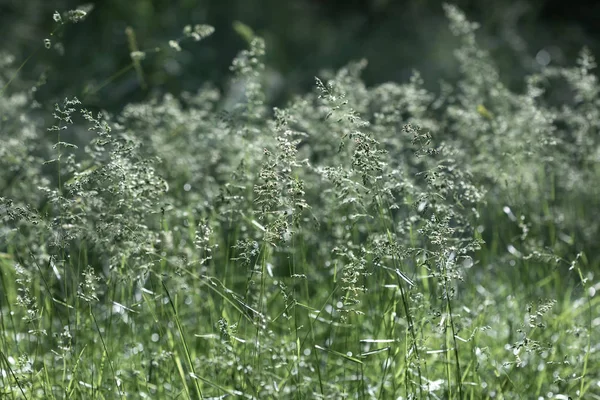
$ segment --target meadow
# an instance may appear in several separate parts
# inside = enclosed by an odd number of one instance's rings
[[[454,52],[462,76],[457,83],[442,82],[438,93],[427,90],[417,70],[408,82],[366,86],[360,76],[369,63],[360,59],[337,71],[323,71],[309,93],[298,93],[283,107],[271,107],[266,99],[265,41],[241,26],[248,47],[231,62],[232,92],[224,93],[208,83],[199,92],[160,96],[127,106],[119,113],[89,111],[83,99],[68,98],[50,108],[34,101],[35,90],[16,79],[20,62],[5,54],[0,60],[0,393],[2,399],[572,399],[600,399],[600,91],[593,54],[584,48],[569,68],[548,66],[525,78],[522,92],[505,87],[492,56],[477,43],[476,27],[456,6],[444,5],[449,27],[460,44]],[[179,39],[165,40],[165,52],[198,45],[214,31],[210,25],[185,26]],[[151,52],[131,49],[132,68],[141,77],[144,60]],[[79,22],[85,12],[55,13],[56,24]]]

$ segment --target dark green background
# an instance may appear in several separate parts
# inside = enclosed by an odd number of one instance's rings
[[[64,12],[86,3],[66,0],[0,0],[0,49],[15,56],[17,65],[31,56],[19,74],[30,86],[45,73],[45,84],[38,89],[37,98],[44,105],[66,96],[79,96],[88,106],[119,110],[126,102],[142,100],[155,93],[168,92],[195,91],[209,80],[226,90],[230,61],[246,44],[231,26],[237,19],[253,28],[267,43],[267,60],[271,84],[270,101],[278,104],[292,93],[305,90],[314,82],[313,78],[323,69],[338,68],[353,60],[365,58],[370,61],[364,77],[368,84],[391,80],[404,82],[415,68],[421,71],[428,87],[436,91],[440,79],[453,80],[457,73],[452,54],[455,44],[448,30],[440,2],[431,0],[181,0],[107,0],[86,2],[95,6],[85,22],[67,25],[54,36],[49,35],[57,26],[52,17],[54,11]],[[591,3],[547,1],[485,1],[459,0],[453,3],[464,9],[470,19],[481,23],[479,43],[494,55],[505,83],[518,90],[523,74],[541,67],[534,58],[544,48],[551,56],[553,65],[571,65],[581,47],[588,46],[598,55],[598,27],[595,20],[600,16],[600,6]],[[185,42],[181,53],[165,51],[148,56],[142,65],[148,88],[141,88],[133,68],[116,78],[117,73],[131,63],[125,28],[133,27],[140,49],[152,49],[180,36],[184,25],[204,22],[216,26],[215,34],[201,43]],[[42,44],[45,37],[64,44],[64,56],[54,49],[46,50]]]

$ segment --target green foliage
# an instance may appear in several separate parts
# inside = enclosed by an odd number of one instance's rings
[[[600,195],[592,182],[599,180],[598,87],[592,54],[584,50],[574,68],[549,68],[526,78],[526,92],[515,93],[503,85],[491,56],[477,44],[476,28],[457,7],[445,5],[451,30],[461,43],[455,54],[462,74],[458,85],[444,83],[439,95],[426,90],[421,75],[415,71],[409,83],[367,87],[360,78],[367,61],[360,61],[316,79],[314,91],[296,96],[285,107],[270,109],[266,102],[265,42],[239,24],[249,46],[232,61],[232,90],[226,97],[210,85],[177,98],[170,94],[126,107],[117,115],[90,112],[74,97],[54,106],[54,123],[44,121],[28,93],[0,96],[0,220],[0,324],[0,385],[3,398],[307,398],[366,398],[435,399],[547,397],[592,398],[600,393],[597,323],[599,249],[597,245]],[[210,26],[185,27],[183,36],[197,41],[212,33]]]

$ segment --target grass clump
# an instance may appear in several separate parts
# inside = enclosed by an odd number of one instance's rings
[[[118,115],[91,113],[75,97],[55,106],[49,130],[25,93],[0,97],[2,136],[0,216],[1,307],[0,376],[2,395],[7,398],[392,398],[404,399],[599,398],[598,303],[597,188],[589,183],[598,179],[598,87],[592,54],[583,50],[577,65],[569,69],[547,69],[528,78],[525,93],[513,93],[501,83],[491,58],[475,41],[475,27],[457,7],[445,6],[451,29],[461,42],[456,54],[464,75],[457,85],[445,83],[439,95],[426,91],[418,72],[404,85],[389,83],[368,89],[360,79],[364,60],[317,78],[314,91],[293,98],[285,108],[268,108],[264,91],[264,41],[255,37],[231,65],[238,97],[226,97],[211,86],[178,99],[168,95],[140,104],[130,104]],[[187,28],[187,36],[210,34]],[[568,88],[554,93],[554,81]]]

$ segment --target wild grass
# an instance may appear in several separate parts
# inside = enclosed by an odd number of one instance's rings
[[[7,399],[219,398],[536,399],[600,398],[599,259],[599,139],[600,103],[593,56],[584,50],[574,68],[547,68],[527,78],[525,92],[516,94],[503,85],[488,53],[477,45],[475,27],[458,8],[446,5],[450,27],[461,43],[455,52],[464,76],[457,84],[445,83],[439,95],[426,91],[417,71],[409,83],[365,87],[360,78],[364,60],[316,79],[314,92],[298,95],[284,108],[269,109],[264,93],[264,42],[256,36],[232,64],[234,87],[243,87],[243,96],[235,102],[210,87],[178,99],[168,95],[140,104],[130,104],[119,115],[93,114],[76,97],[55,105],[52,123],[34,108],[31,94],[5,91],[0,98],[0,214],[3,222],[0,228],[0,394]],[[7,61],[0,87],[13,78]]]

